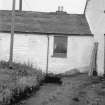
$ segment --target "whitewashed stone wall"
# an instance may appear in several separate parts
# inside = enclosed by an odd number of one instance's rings
[[[15,34],[14,39],[14,43],[13,58],[14,62],[17,62],[29,64],[33,64],[34,67],[39,68],[43,68],[44,71],[46,67],[46,63],[47,47],[47,37],[44,35],[35,35]],[[0,60],[4,60],[8,61],[9,57],[10,39],[10,34],[4,33],[0,33]]]
[[[97,63],[98,73],[99,75],[103,75],[104,73],[104,41],[105,27],[105,12],[104,14],[105,6],[105,0],[89,0],[86,12],[87,19],[91,29],[94,35],[94,37],[95,41],[99,42],[98,56],[96,57],[98,58]]]
[[[90,60],[93,44],[93,37],[85,36],[84,37],[80,36],[70,36],[68,37],[68,41],[67,58],[58,58],[52,57],[53,53],[53,39],[54,39],[53,35],[51,36],[50,37],[49,56],[49,72],[58,73],[62,73],[71,69],[76,68],[80,68],[81,72],[85,71],[82,68],[89,66]],[[19,34],[15,34],[14,41],[14,54],[13,52],[14,57],[14,61],[17,62],[24,63],[28,63],[33,64],[33,66],[37,68],[40,68],[44,71],[42,72],[46,72],[47,53],[47,46],[48,40],[46,35],[31,35]],[[4,60],[8,61],[9,57],[10,39],[10,34],[4,33],[0,33],[0,60]]]
[[[74,36],[69,36],[68,39],[68,45],[67,54],[67,58],[57,58],[51,57],[53,54],[53,36],[51,36],[50,39],[51,40],[50,43],[50,51],[51,51],[49,55],[50,56],[49,59],[49,72],[60,73],[67,71],[71,69],[77,68],[81,70],[81,72],[86,72],[83,70],[86,70],[81,68],[87,67],[89,66],[91,55],[92,50],[93,46],[93,38],[91,37]]]
[[[4,60],[8,61],[9,55],[10,51],[9,53],[10,49],[9,51],[10,47],[10,43],[9,45],[10,41],[9,34],[4,33],[6,34],[2,33],[4,34],[0,33],[0,60]]]

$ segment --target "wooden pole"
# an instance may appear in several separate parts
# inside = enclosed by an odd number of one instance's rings
[[[11,31],[10,44],[10,52],[9,63],[9,67],[12,68],[13,58],[13,49],[14,35],[14,31],[15,17],[15,6],[16,0],[13,0],[12,11],[12,20],[11,27]]]
[[[20,0],[19,3],[19,11],[22,11],[22,0]]]
[[[91,57],[90,67],[89,76],[97,76],[97,58],[98,46],[98,42],[95,42],[94,45]]]
[[[104,35],[104,78],[105,76],[105,33]],[[104,12],[105,14],[105,11]]]
[[[47,59],[46,72],[46,76],[48,74],[48,70],[49,62],[49,36],[47,36],[48,40],[47,51]]]

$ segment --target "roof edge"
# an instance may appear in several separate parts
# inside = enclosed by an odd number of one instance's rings
[[[15,33],[20,34],[35,34],[46,35],[44,34],[49,35],[61,35],[74,36],[94,36],[94,34],[80,34],[68,33],[59,33],[47,32],[49,33],[43,32],[23,32],[15,31]],[[1,34],[1,32],[4,33],[12,33],[9,31],[0,31]]]
[[[20,11],[19,10],[15,10],[15,13],[21,13],[19,14],[24,13],[37,13],[41,14],[39,13],[43,14],[41,13],[46,14],[48,14],[55,15],[53,14],[58,15],[56,12],[57,11],[49,12],[51,11],[47,12],[41,11],[43,12],[37,11],[28,11],[24,10]],[[62,14],[65,15],[72,15],[70,14],[75,15],[84,15],[84,13],[68,13],[67,11],[67,14]],[[3,11],[8,12],[12,12],[12,10],[0,10],[0,12],[5,12]]]

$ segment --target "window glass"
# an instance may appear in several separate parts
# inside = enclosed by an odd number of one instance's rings
[[[65,36],[54,36],[54,45],[53,56],[58,57],[66,57],[67,55],[67,37]]]

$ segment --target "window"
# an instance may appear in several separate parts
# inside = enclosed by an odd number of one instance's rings
[[[67,37],[65,36],[54,36],[54,43],[53,56],[56,57],[67,57]]]

